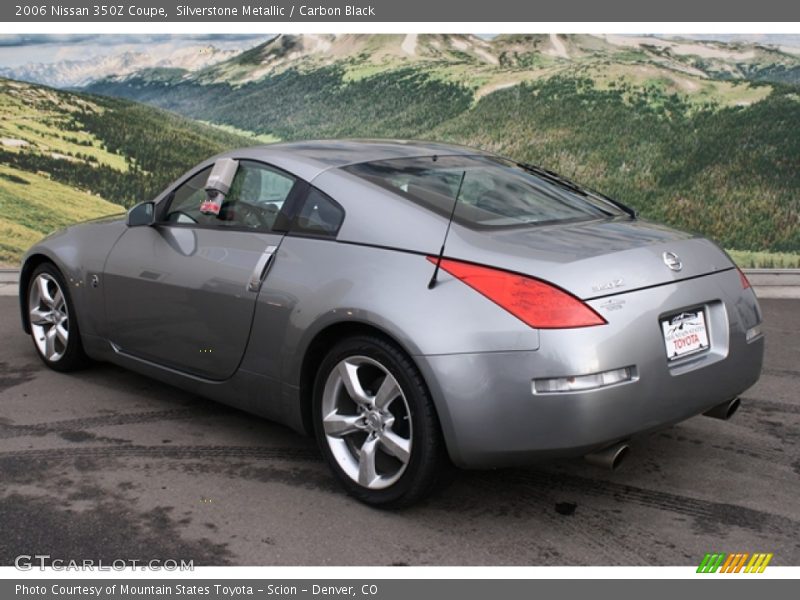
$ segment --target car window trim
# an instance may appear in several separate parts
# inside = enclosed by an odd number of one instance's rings
[[[155,212],[156,218],[156,224],[165,223],[163,220],[167,213],[174,199],[176,192],[190,180],[205,170],[213,167],[213,163],[212,163],[192,171],[181,179],[167,193],[163,193],[162,197],[156,202],[156,208]]]
[[[298,195],[287,216],[288,217],[286,234],[293,237],[305,237],[317,239],[336,240],[347,215],[346,209],[334,198],[330,194],[307,182],[301,194]],[[314,233],[302,230],[298,231],[293,229],[296,225],[296,220],[309,195],[313,191],[317,191],[332,202],[335,206],[341,210],[342,217],[335,231],[331,233]]]

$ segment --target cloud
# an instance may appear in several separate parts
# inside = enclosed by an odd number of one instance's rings
[[[249,34],[101,34],[66,34],[62,35],[40,34],[20,34],[18,35],[0,35],[0,68],[13,69],[25,66],[55,63],[62,61],[77,61],[88,60],[131,52],[158,53],[166,56],[179,49],[192,46],[212,45],[221,50],[244,50],[270,39],[274,34],[253,35]]]
[[[62,35],[40,34],[26,34],[22,35],[14,34],[4,34],[0,36],[0,46],[6,47],[25,46],[49,44],[62,43],[74,44],[88,41],[99,36],[93,35]]]

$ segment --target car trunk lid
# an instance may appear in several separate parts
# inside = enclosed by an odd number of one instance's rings
[[[534,227],[527,227],[478,231],[454,224],[448,240],[445,255],[451,258],[492,266],[528,275],[553,283],[580,298],[587,299],[670,283],[732,268],[733,264],[722,250],[709,240],[646,221],[619,218],[615,219]]]

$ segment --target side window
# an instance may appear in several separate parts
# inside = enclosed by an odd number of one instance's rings
[[[199,224],[204,226],[242,228],[268,232],[272,230],[279,213],[296,181],[293,177],[257,162],[241,160],[230,189],[223,202],[219,215],[205,215],[200,212],[200,205],[206,197],[205,185],[212,167],[205,168],[185,182],[175,190],[165,216],[166,222],[182,224]]]
[[[257,162],[241,160],[229,192],[224,201],[218,218],[220,227],[232,226],[267,231],[271,231],[281,209],[294,185],[296,180],[289,175]]]
[[[338,203],[328,196],[315,188],[311,187],[299,211],[296,215],[291,227],[291,232],[323,236],[335,237],[344,219],[344,211]]]
[[[166,212],[165,221],[172,223],[201,223],[206,224],[210,218],[200,213],[200,206],[206,195],[204,187],[212,168],[207,167],[196,174],[177,188],[173,193]]]

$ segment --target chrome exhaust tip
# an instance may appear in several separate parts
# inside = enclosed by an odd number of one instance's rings
[[[584,455],[584,458],[588,463],[612,471],[617,469],[630,452],[630,447],[626,442],[621,442],[598,451]]]
[[[718,405],[710,409],[703,413],[704,416],[724,420],[730,419],[738,410],[741,404],[741,401],[738,397]]]

